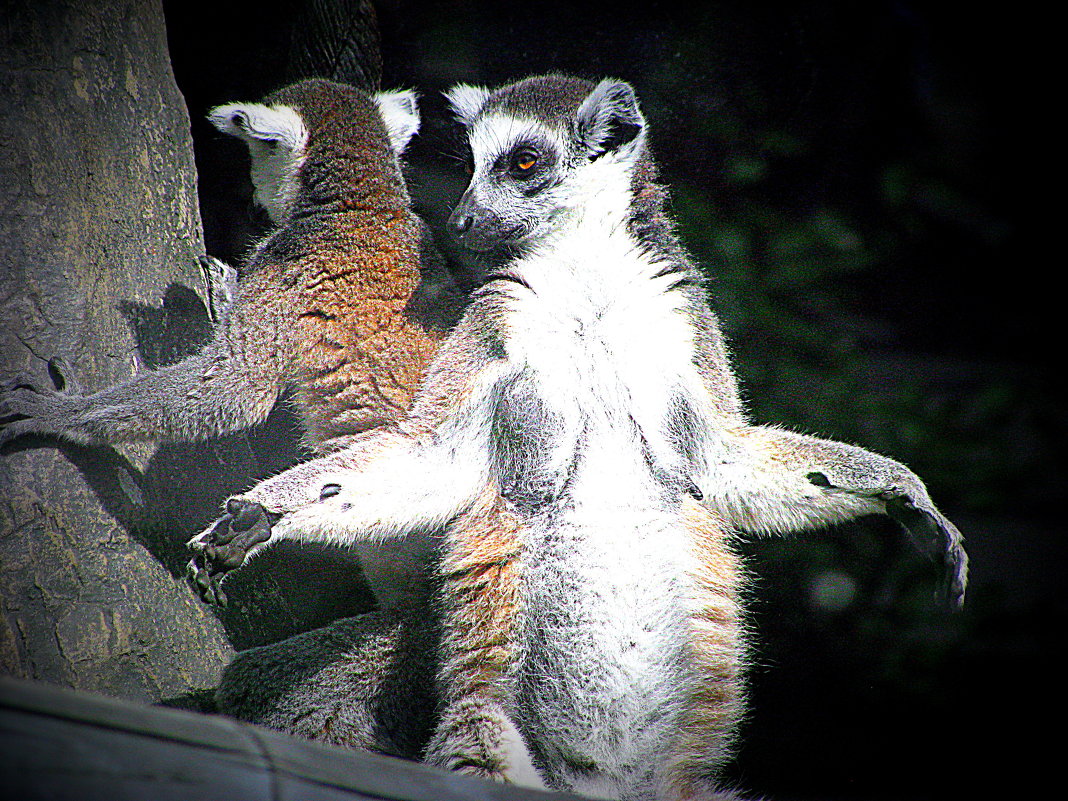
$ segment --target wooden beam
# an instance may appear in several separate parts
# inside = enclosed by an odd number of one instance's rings
[[[577,798],[487,782],[388,757],[313,743],[222,717],[146,705],[0,676],[0,775],[7,797],[24,801],[95,801],[355,801],[545,801]]]

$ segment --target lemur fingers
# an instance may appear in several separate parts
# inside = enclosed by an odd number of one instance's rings
[[[196,552],[187,567],[187,576],[191,585],[201,599],[206,603],[222,606],[227,605],[227,598],[221,587],[221,583],[225,576],[244,565],[253,554],[263,549],[271,538],[272,526],[279,517],[267,511],[257,503],[242,499],[234,498],[227,503],[227,513],[199,535],[189,541],[188,547]]]
[[[804,435],[775,427],[749,426],[740,430],[730,442],[734,448],[732,470],[720,469],[706,496],[711,505],[721,508],[729,521],[744,531],[775,534],[844,522],[869,514],[886,514],[905,529],[919,549],[944,566],[945,591],[948,602],[955,607],[961,606],[967,581],[968,562],[959,530],[936,509],[921,478],[900,462],[850,444]]]
[[[968,573],[968,558],[963,546],[963,538],[958,529],[943,515],[928,503],[918,502],[907,493],[903,492],[887,497],[886,506],[888,515],[904,527],[919,549],[928,554],[933,560],[941,561],[943,568],[943,589],[947,603],[958,610],[963,605]]]
[[[828,491],[843,491],[857,496],[875,498],[883,503],[886,515],[902,526],[909,535],[917,549],[943,566],[942,589],[947,603],[956,610],[962,606],[967,582],[968,558],[963,546],[963,538],[958,529],[934,506],[921,480],[904,466],[883,457],[878,457],[880,463],[885,465],[891,476],[881,488],[854,485],[847,481],[835,481],[832,476]],[[827,482],[825,473],[812,473],[809,478],[815,475]]]
[[[56,435],[65,433],[68,428],[67,423],[81,410],[80,397],[62,392],[43,385],[32,378],[20,377],[7,382],[0,390],[0,447],[21,436],[32,434]]]

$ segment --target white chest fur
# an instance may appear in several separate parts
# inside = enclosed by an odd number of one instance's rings
[[[635,447],[636,432],[659,459],[672,460],[672,449],[664,439],[668,411],[677,393],[698,394],[701,381],[693,366],[693,332],[679,292],[669,290],[674,277],[656,277],[664,266],[639,247],[621,225],[609,229],[610,235],[590,236],[586,226],[578,225],[513,267],[530,288],[511,285],[505,344],[509,359],[520,370],[535,376],[543,402],[555,413],[561,429],[554,446],[553,462],[557,468],[576,455],[572,451],[585,431],[583,460],[590,461],[602,456],[616,463],[602,466],[623,482],[632,477],[623,466],[643,457],[641,444]]]
[[[670,290],[672,277],[656,277],[663,266],[640,249],[620,225],[609,237],[561,236],[545,258],[537,253],[512,266],[528,285],[510,284],[505,349],[516,370],[534,376],[543,406],[551,411],[553,423],[542,433],[548,471],[557,476],[559,496],[529,520],[523,572],[528,611],[520,684],[522,728],[546,761],[569,775],[563,783],[573,787],[584,766],[595,766],[600,777],[618,776],[619,788],[651,768],[673,725],[680,688],[688,682],[686,621],[690,551],[674,498],[658,476],[679,461],[665,426],[675,396],[701,385],[692,362],[693,336],[680,293]],[[610,791],[610,784],[586,789]]]

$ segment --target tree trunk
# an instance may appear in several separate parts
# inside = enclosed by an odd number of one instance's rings
[[[209,326],[198,256],[203,250],[187,111],[171,74],[159,0],[104,2],[37,0],[4,13],[0,55],[3,86],[0,134],[6,156],[0,213],[2,367],[5,375],[47,376],[49,357],[63,356],[88,392],[126,379],[139,369],[174,359],[206,338]],[[155,484],[170,471],[177,485],[190,484],[192,466],[146,445],[116,451],[60,445],[41,439],[16,443],[0,461],[0,603],[0,665],[6,673],[150,701],[212,684],[232,650],[220,621],[195,601],[180,576],[181,547],[153,528],[161,516]],[[202,508],[190,507],[186,521],[213,514],[218,505],[204,503],[219,487],[197,489]]]
[[[203,344],[210,332],[205,279],[198,263],[203,247],[188,115],[169,63],[163,12],[159,0],[44,0],[13,4],[5,0],[0,19],[0,265],[0,380],[26,375],[47,380],[51,357],[63,356],[86,392],[97,391],[143,370],[176,361]],[[367,608],[358,573],[346,560],[308,552],[271,554],[232,582],[243,604],[220,615],[199,603],[184,582],[185,541],[218,515],[224,498],[291,461],[293,437],[284,417],[275,416],[274,430],[199,444],[87,449],[42,438],[19,439],[0,458],[0,672],[143,701],[158,701],[213,686],[234,648],[265,643]],[[310,581],[299,574],[312,562],[315,575]]]

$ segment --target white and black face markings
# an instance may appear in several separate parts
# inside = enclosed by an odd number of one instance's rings
[[[500,185],[513,184],[516,191],[529,197],[553,184],[563,180],[563,168],[566,161],[563,151],[563,142],[549,130],[538,123],[530,121],[525,124],[513,118],[500,118],[507,124],[507,131],[499,131],[492,118],[479,127],[492,137],[492,145],[480,147],[483,177]]]
[[[631,86],[621,81],[606,80],[597,85],[558,76],[543,76],[494,92],[461,84],[446,94],[456,115],[468,132],[470,184],[449,221],[450,232],[462,244],[478,252],[524,245],[547,233],[574,208],[578,208],[608,175],[603,168],[586,174],[586,167],[598,161],[629,173],[644,146],[644,122]],[[544,91],[548,85],[562,89],[558,94]]]
[[[280,225],[287,218],[297,191],[297,173],[303,161],[309,133],[302,116],[296,109],[286,105],[265,105],[258,103],[237,103],[216,107],[209,113],[209,120],[220,131],[239,138],[247,144],[251,161],[251,176],[255,190],[254,195],[256,202],[264,208],[275,223]]]
[[[559,134],[538,121],[499,113],[490,113],[478,117],[468,130],[471,156],[471,182],[450,220],[449,226],[454,236],[463,244],[475,250],[488,250],[498,246],[519,244],[538,228],[553,206],[559,203],[552,190],[561,184],[567,176],[565,143]]]

